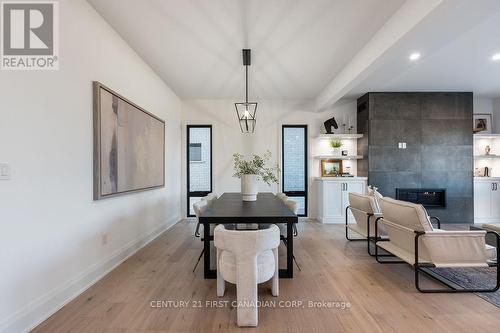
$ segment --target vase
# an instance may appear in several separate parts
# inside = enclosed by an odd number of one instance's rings
[[[242,175],[241,178],[241,188],[242,200],[245,201],[257,201],[258,185],[259,176],[257,175],[250,174],[246,175]]]
[[[341,149],[339,148],[332,148],[331,152],[333,156],[340,156],[341,154]]]

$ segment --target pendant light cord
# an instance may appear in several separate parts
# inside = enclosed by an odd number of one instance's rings
[[[248,65],[245,66],[246,76],[245,74],[246,78],[246,85],[245,89],[246,93],[246,104],[248,104]]]

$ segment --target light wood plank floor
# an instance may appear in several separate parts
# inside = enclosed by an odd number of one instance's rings
[[[296,239],[295,253],[303,271],[296,270],[294,279],[280,279],[280,295],[277,299],[270,295],[269,284],[263,284],[259,289],[259,298],[263,301],[303,301],[305,306],[296,308],[279,307],[261,308],[259,312],[259,329],[239,329],[236,325],[236,309],[230,306],[219,308],[205,306],[205,301],[216,300],[216,280],[204,280],[201,262],[195,274],[191,272],[202,247],[200,240],[193,237],[195,222],[183,221],[159,237],[36,328],[35,332],[230,332],[248,331],[271,332],[500,332],[500,309],[472,294],[422,294],[416,291],[413,284],[413,271],[408,265],[381,265],[367,255],[365,245],[361,242],[347,242],[344,237],[342,225],[323,225],[316,222],[304,222],[299,225],[300,236]],[[308,300],[350,302],[350,309],[308,308]],[[184,308],[152,308],[151,301],[163,301],[190,301],[189,306]],[[228,286],[224,300],[235,301],[235,286]],[[193,308],[194,301],[202,301],[203,308]],[[426,286],[439,286],[423,278]]]

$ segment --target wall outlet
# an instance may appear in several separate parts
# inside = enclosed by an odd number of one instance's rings
[[[101,245],[103,246],[107,245],[108,240],[108,236],[107,234],[103,234],[101,237]]]
[[[406,149],[406,142],[399,142],[398,144],[398,148],[401,149]]]
[[[11,178],[11,169],[10,164],[6,163],[0,163],[0,180],[10,180]]]

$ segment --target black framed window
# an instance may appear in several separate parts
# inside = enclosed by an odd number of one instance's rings
[[[293,200],[298,202],[299,206],[298,216],[307,216],[308,210],[307,202],[308,198],[307,190],[308,186],[308,142],[307,125],[282,125],[282,192]]]
[[[187,125],[186,131],[187,135],[186,155],[187,159],[186,163],[187,167],[187,217],[195,217],[192,205],[203,197],[212,192],[212,125]]]

